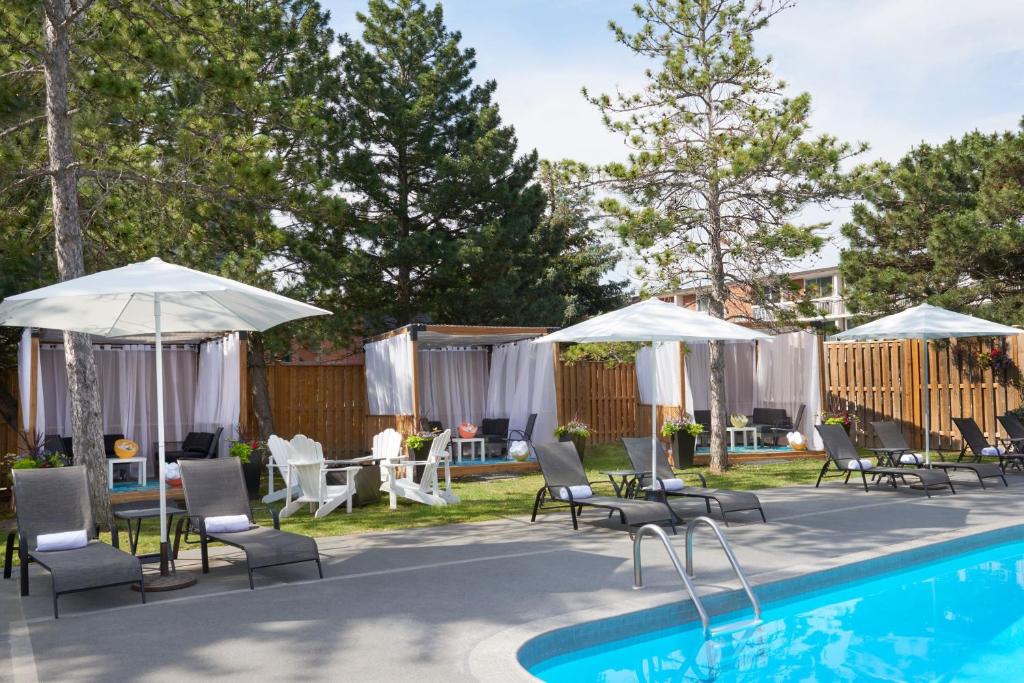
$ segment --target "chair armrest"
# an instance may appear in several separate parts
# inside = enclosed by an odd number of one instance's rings
[[[272,518],[272,522],[274,530],[280,530],[279,510],[268,505],[259,504],[251,506],[251,510],[256,511],[254,510],[260,509],[269,512]]]
[[[524,431],[516,429],[517,430],[510,430],[508,434],[508,440],[511,440],[516,434],[523,439],[521,440],[530,440],[530,438],[526,435]]]

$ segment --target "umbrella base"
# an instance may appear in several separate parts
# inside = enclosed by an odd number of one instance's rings
[[[198,581],[196,577],[190,574],[173,572],[167,575],[156,574],[144,577],[143,583],[147,592],[163,592],[183,589],[195,585]],[[138,585],[132,585],[133,590],[139,591]]]

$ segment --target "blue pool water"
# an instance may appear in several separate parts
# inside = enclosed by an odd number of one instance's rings
[[[688,681],[823,681],[1024,681],[1024,542],[996,546],[851,584],[767,605],[760,626],[725,633],[705,640],[698,623],[649,633],[545,660],[530,668],[531,673],[546,682],[661,683]],[[750,618],[750,613],[738,613],[712,618],[713,627]]]

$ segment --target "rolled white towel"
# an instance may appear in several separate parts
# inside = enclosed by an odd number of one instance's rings
[[[567,488],[565,487],[558,488],[558,497],[563,500],[569,500],[569,494],[571,491],[573,500],[582,500],[593,496],[592,488],[588,485],[575,485]]]
[[[914,453],[903,453],[899,459],[900,463],[907,464],[922,464],[924,460],[920,454]]]
[[[206,529],[207,533],[229,533],[249,530],[250,522],[246,515],[242,514],[240,515],[232,515],[207,517],[205,520]]]
[[[982,449],[981,455],[986,456],[996,456],[1000,455],[1005,454],[1005,449],[1002,447],[994,447],[990,446]]]
[[[88,544],[88,538],[86,530],[78,530],[37,535],[37,541],[36,550],[41,552],[50,551],[72,550],[84,547]]]
[[[654,490],[661,490],[663,484],[664,486],[664,490],[669,491],[679,491],[684,488],[684,484],[682,480],[677,478],[667,478],[669,479],[655,480],[653,487]]]
[[[847,462],[846,469],[851,470],[864,470],[864,471],[872,469],[874,465],[870,459],[854,459]]]

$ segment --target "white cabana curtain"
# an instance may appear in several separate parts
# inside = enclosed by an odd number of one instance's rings
[[[655,385],[652,392],[651,362],[652,356],[652,346],[645,346],[639,349],[636,358],[636,375],[640,404],[651,405],[652,394],[658,406],[681,406],[682,396],[680,378],[680,342],[662,342],[655,345],[655,355],[657,376]]]
[[[556,426],[556,403],[552,349],[548,346],[523,341],[494,346],[492,353],[485,412],[487,418],[508,418],[510,429],[523,429],[530,414],[537,413],[533,436],[534,443],[547,443],[555,440],[553,433]]]
[[[444,427],[452,429],[454,433],[463,422],[479,425],[483,416],[488,386],[488,352],[483,348],[449,347],[442,349],[427,349],[418,351],[417,359],[419,376],[418,381],[420,415],[429,419],[440,421]]]
[[[413,411],[413,386],[412,343],[409,334],[400,334],[382,340],[366,344],[364,348],[369,415],[411,415]]]
[[[756,355],[754,342],[725,343],[726,407],[729,413],[751,414],[756,401],[755,364]],[[685,363],[685,391],[687,411],[692,415],[694,410],[708,410],[710,403],[710,349],[707,343],[690,344]]]
[[[240,340],[236,332],[216,340],[205,342],[200,346],[197,379],[193,393],[194,431],[215,432],[218,427],[223,429],[219,446],[221,455],[227,455],[229,441],[237,437],[236,433],[240,420]],[[175,410],[167,400],[168,378],[174,370],[165,363],[165,425],[173,424]]]
[[[141,453],[150,458],[151,464],[155,465],[153,444],[156,434],[155,357],[154,346],[148,345],[104,346],[93,347],[99,386],[104,434],[121,433],[139,444]],[[166,415],[166,436],[169,441],[180,441],[193,427],[193,404],[196,394],[197,348],[190,345],[165,346],[163,358],[165,371],[164,400]],[[71,409],[63,344],[41,344],[39,360],[44,402],[43,418],[36,421],[47,434],[71,436]]]
[[[30,405],[31,395],[31,362],[32,342],[31,329],[26,328],[23,332],[18,349],[18,369],[20,404],[24,408],[21,417],[21,429],[27,432],[30,426],[30,411],[26,408]],[[36,423],[38,432],[42,431],[45,424],[45,407],[42,378],[41,364],[37,369],[35,381],[36,385]]]
[[[795,418],[801,404],[806,406],[802,422],[796,428],[807,437],[814,448],[821,449],[823,445],[814,427],[821,408],[820,367],[819,348],[815,335],[805,332],[794,332],[776,336],[772,342],[760,345],[757,369],[757,398],[759,406],[784,408],[791,417]]]

